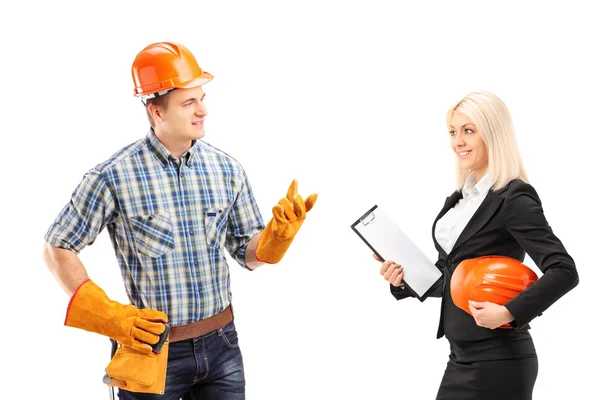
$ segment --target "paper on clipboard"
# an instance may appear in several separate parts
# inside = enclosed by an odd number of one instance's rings
[[[404,267],[404,282],[417,297],[420,301],[424,300],[426,294],[443,274],[394,222],[385,213],[381,208],[375,205],[353,224],[352,228],[371,249],[375,254],[383,260],[392,260]]]

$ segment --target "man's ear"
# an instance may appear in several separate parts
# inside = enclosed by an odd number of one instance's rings
[[[160,122],[162,122],[162,118],[163,116],[162,112],[158,106],[154,104],[149,104],[145,107],[147,107],[148,114],[149,114],[155,123],[156,124]]]

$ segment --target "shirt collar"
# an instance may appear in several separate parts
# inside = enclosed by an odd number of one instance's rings
[[[471,197],[478,196],[482,194],[487,194],[491,187],[491,178],[488,172],[475,184],[475,177],[474,173],[471,173],[466,180],[462,190],[463,198],[467,199]]]
[[[170,162],[175,162],[175,159],[156,136],[152,128],[151,127],[145,139],[150,150],[157,158],[165,168]],[[192,168],[196,162],[195,157],[198,152],[199,145],[198,144],[199,140],[194,140],[191,148],[182,155],[180,159],[184,160],[187,167]]]

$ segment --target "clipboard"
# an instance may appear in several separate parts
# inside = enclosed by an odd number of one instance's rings
[[[375,205],[351,225],[352,229],[381,260],[393,260],[404,267],[404,277],[405,289],[409,290],[422,303],[429,295],[443,274],[394,222],[385,213],[381,208]]]

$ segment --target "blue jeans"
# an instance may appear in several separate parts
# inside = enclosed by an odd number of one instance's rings
[[[169,349],[165,395],[156,395],[131,392],[119,389],[119,398],[125,400],[245,400],[245,381],[243,363],[234,322],[233,321],[223,327],[206,335],[170,344]]]

